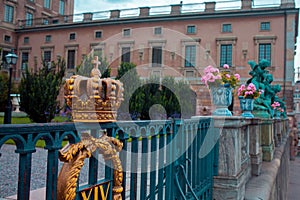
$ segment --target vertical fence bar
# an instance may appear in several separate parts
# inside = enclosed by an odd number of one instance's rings
[[[157,146],[157,138],[155,134],[151,132],[151,136],[152,134],[151,141],[151,159],[150,170],[151,168],[150,177],[150,199],[153,200],[155,199],[156,181],[156,155],[153,154],[156,154]],[[151,131],[151,129],[149,130]]]
[[[122,199],[124,199],[125,200],[126,196],[126,192],[127,188],[126,183],[127,174],[126,171],[127,161],[127,157],[128,139],[128,134],[125,134],[123,130],[122,131],[118,131],[118,133],[117,133],[121,142],[123,143],[123,147],[121,152],[120,153],[120,158],[122,166],[123,172],[123,177],[122,188],[123,186]]]
[[[94,151],[91,158],[89,158],[89,168],[88,175],[89,173],[88,179],[88,183],[89,185],[93,185],[96,184],[98,176],[98,157],[99,153],[97,149],[95,152]],[[97,130],[93,129],[92,131],[91,129],[91,136],[95,138],[99,138],[99,132]]]
[[[172,186],[173,186],[174,176],[173,169],[174,163],[173,165],[174,160],[173,155],[173,143],[174,145],[173,138],[173,130],[170,130],[168,127],[166,132],[167,136],[166,141],[167,142],[166,147],[166,161],[167,165],[165,169],[166,178],[165,193],[165,199],[174,199],[173,196],[174,192]]]
[[[142,149],[141,166],[141,179],[140,186],[141,184],[140,191],[140,199],[145,199],[147,195],[147,174],[148,168],[147,170],[148,164],[148,135],[147,131],[143,130],[142,131]]]
[[[132,142],[131,143],[132,147],[131,145],[131,168],[130,185],[130,200],[136,200],[137,198],[137,182],[138,158],[138,154],[137,156],[138,150],[138,140],[137,133],[131,133]]]
[[[190,128],[191,128],[191,124],[190,123],[184,127],[186,128],[185,137],[187,138],[187,142],[189,146],[187,152],[187,174],[188,180],[191,184],[192,176],[192,163],[194,162],[192,158],[193,156],[192,151],[193,153],[193,151],[192,147],[191,142],[193,138],[192,137],[192,132]]]
[[[29,200],[30,194],[30,183],[31,175],[32,157],[32,153],[36,151],[34,150],[17,150],[16,153],[19,153],[19,167],[18,184],[18,188],[17,199],[20,200]]]
[[[105,160],[105,179],[108,180],[113,180],[114,176],[113,178],[113,167],[114,169],[113,165],[112,160]],[[115,137],[115,133],[114,135],[113,130],[112,128],[108,128],[107,131],[107,136],[111,137]],[[108,198],[106,199],[112,199],[113,197],[112,188],[114,186],[109,187]],[[94,133],[97,134],[98,134],[98,138],[99,136],[99,132]],[[98,173],[98,167],[96,172]],[[98,166],[98,161],[97,163],[97,168]],[[93,199],[97,199],[99,198],[95,198]]]
[[[46,200],[50,200],[57,199],[57,187],[58,169],[58,148],[48,148],[47,165],[47,173],[46,192]]]
[[[158,171],[158,199],[163,199],[164,177],[164,164],[165,152],[164,148],[165,144],[165,131],[166,131],[164,127],[159,132],[159,154]]]
[[[193,141],[192,143],[193,149],[192,147],[193,151],[192,156],[193,154],[191,161],[192,159],[192,168],[191,173],[193,173],[192,178],[191,184],[193,188],[195,188],[197,184],[198,175],[197,171],[199,170],[198,166],[197,166],[199,158],[200,145],[198,139],[197,129],[195,129],[195,127],[194,123],[193,123],[190,128],[191,128],[191,133],[193,137]]]

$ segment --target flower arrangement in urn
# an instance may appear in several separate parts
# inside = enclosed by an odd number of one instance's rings
[[[279,119],[281,115],[284,111],[283,107],[282,109],[280,103],[276,101],[275,101],[271,104],[271,108],[272,107],[274,111],[273,116],[275,115],[275,118]]]
[[[204,70],[204,74],[201,79],[202,82],[207,86],[214,84],[227,85],[231,87],[231,88],[235,88],[239,82],[240,80],[240,75],[238,74],[233,74],[229,72],[228,73],[229,66],[228,64],[224,64],[223,67],[224,70],[222,71],[210,65],[205,68]]]
[[[243,84],[238,88],[238,95],[239,97],[255,99],[259,97],[263,92],[262,90],[257,90],[257,89],[253,83],[251,83],[247,85]]]
[[[201,79],[201,80],[205,85],[210,87],[210,91],[212,99],[212,103],[215,107],[215,109],[212,114],[214,115],[221,116],[232,116],[232,115],[231,111],[227,108],[232,104],[232,91],[237,85],[240,80],[240,75],[238,74],[233,74],[229,72],[229,65],[225,64],[223,67],[222,71],[210,65],[208,66],[204,69],[204,73]]]

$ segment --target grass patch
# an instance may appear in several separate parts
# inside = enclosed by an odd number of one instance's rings
[[[26,124],[33,123],[28,117],[12,117],[12,124]],[[68,121],[68,118],[67,117],[57,116],[51,121],[56,122],[64,122]],[[5,118],[0,116],[0,124],[3,124],[4,120],[4,119]]]
[[[46,146],[46,142],[43,140],[39,140],[37,141],[35,146],[38,148],[44,148]],[[15,142],[11,139],[10,139],[6,141],[5,144],[15,145]],[[67,141],[63,141],[62,143],[62,147],[63,147],[69,142]]]

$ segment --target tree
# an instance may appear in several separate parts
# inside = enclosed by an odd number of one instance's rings
[[[90,56],[86,56],[86,57],[80,65],[76,67],[76,74],[83,76],[90,77],[90,74],[93,68],[93,66],[92,62],[94,58],[94,56],[98,56],[98,58],[101,63],[99,66],[99,69],[102,75],[101,78],[105,78],[110,77],[111,69],[112,68],[108,67],[108,63],[106,59],[102,59],[101,53],[96,53],[96,52],[93,54],[88,55]]]
[[[3,72],[0,72],[0,112],[4,112],[7,102],[8,83],[9,79],[8,74]],[[13,84],[12,83],[11,93],[18,93],[18,88]]]
[[[121,104],[120,108],[119,109],[119,113],[121,114],[121,118],[122,120],[122,115],[127,114],[125,113],[130,114],[131,119],[136,119],[140,117],[140,114],[142,109],[145,96],[143,92],[142,94],[138,89],[141,84],[141,81],[137,73],[136,69],[136,65],[132,63],[128,63],[124,62],[125,63],[121,63],[120,67],[118,69],[118,73],[116,77],[116,79],[121,81],[123,83],[124,91],[124,100]]]
[[[41,69],[37,72],[32,72],[27,68],[22,78],[19,89],[20,93],[20,105],[23,110],[27,113],[30,119],[34,122],[41,123],[50,122],[55,116],[59,103],[57,100],[57,96],[59,95],[60,88],[63,83],[63,79],[65,72],[65,61],[60,59],[56,63],[52,61],[51,68],[48,67],[48,63],[44,61]]]

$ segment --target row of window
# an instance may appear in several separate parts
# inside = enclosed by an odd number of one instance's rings
[[[14,7],[10,5],[5,5],[4,12],[4,21],[9,23],[13,23],[14,21]],[[26,12],[25,16],[26,22],[26,26],[32,26],[33,20],[33,13],[31,12]],[[65,13],[65,0],[59,0],[59,13],[60,15],[64,15]],[[44,8],[51,9],[51,0],[44,0]],[[34,0],[29,0],[32,2],[34,2]]]
[[[220,46],[220,68],[225,64],[232,66],[232,44],[224,44]],[[185,45],[185,54],[184,67],[196,67],[196,45]],[[163,59],[162,53],[163,53],[162,47],[152,47],[152,67],[161,67]],[[258,56],[258,60],[265,59],[271,62],[271,46],[270,42],[265,44],[259,44],[259,49]],[[67,69],[74,69],[75,67],[76,50],[72,49],[67,50]],[[123,47],[121,50],[122,55],[121,56],[121,62],[131,62],[131,51],[130,47]],[[21,69],[25,69],[27,66],[29,56],[29,52],[22,52],[21,61]],[[47,62],[51,62],[51,56],[52,50],[43,50],[43,59]],[[99,56],[102,54],[102,50],[98,49]],[[94,53],[96,53],[96,49],[95,51]]]

